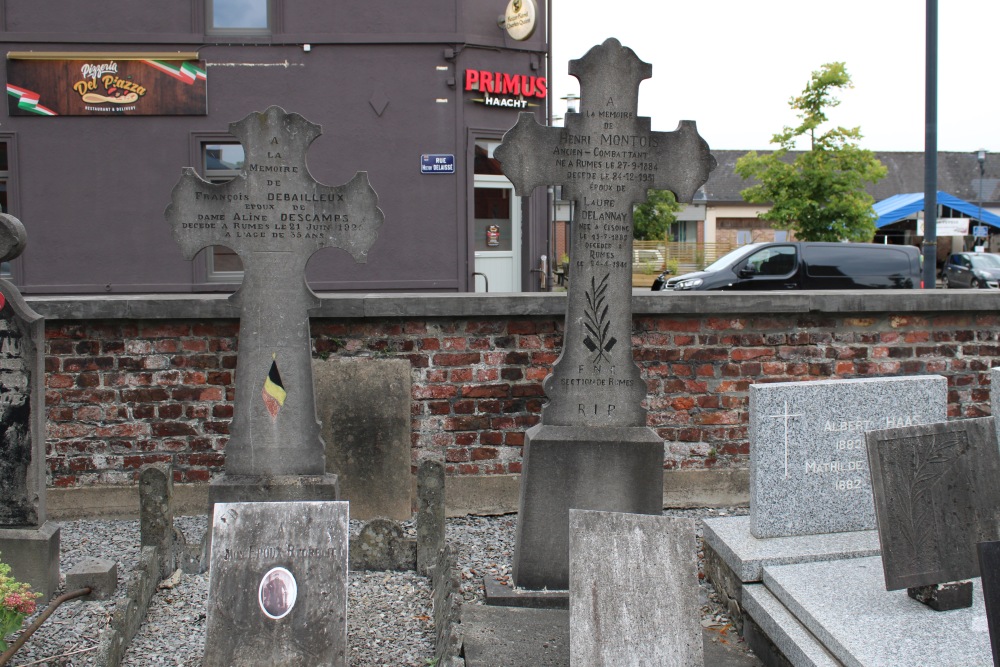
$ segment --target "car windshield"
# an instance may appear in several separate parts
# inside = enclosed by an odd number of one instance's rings
[[[972,267],[978,269],[995,269],[1000,268],[1000,255],[984,253],[980,254],[973,254],[969,255]]]
[[[728,265],[746,256],[764,244],[762,243],[751,243],[731,251],[704,268],[703,271],[716,271],[724,268]]]

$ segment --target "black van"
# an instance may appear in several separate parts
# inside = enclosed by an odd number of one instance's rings
[[[912,246],[860,243],[811,242],[767,242],[742,246],[720,258],[701,271],[673,277],[662,274],[653,282],[652,290],[780,290],[803,289],[917,289],[922,287],[921,255],[918,248]]]

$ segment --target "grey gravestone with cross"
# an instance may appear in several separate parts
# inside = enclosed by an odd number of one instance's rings
[[[230,132],[243,143],[246,157],[239,176],[222,184],[208,183],[187,167],[175,188],[165,215],[186,257],[193,258],[201,249],[214,245],[228,246],[238,254],[244,266],[244,282],[232,299],[241,310],[234,416],[226,451],[225,476],[212,482],[209,501],[329,500],[337,497],[336,476],[326,474],[325,449],[317,420],[312,373],[309,310],[320,303],[305,281],[304,271],[311,254],[324,247],[343,248],[358,262],[364,262],[384,218],[365,172],[359,172],[347,184],[334,187],[318,183],[307,171],[305,153],[322,128],[297,115],[274,106],[230,125]]]
[[[563,350],[544,386],[549,402],[543,407],[542,423],[526,433],[514,574],[515,586],[532,589],[566,589],[568,585],[568,532],[570,508],[658,514],[662,508],[663,440],[646,425],[646,411],[641,405],[648,392],[631,353],[632,206],[645,200],[649,189],[670,189],[680,201],[690,201],[716,164],[693,122],[683,121],[674,132],[651,132],[649,118],[637,116],[638,84],[651,76],[652,68],[613,38],[570,63],[569,73],[581,80],[582,111],[568,114],[565,128],[540,126],[531,114],[523,113],[495,153],[520,196],[525,196],[541,185],[562,185],[564,197],[576,201],[571,250],[573,279],[569,290]]]
[[[0,279],[0,560],[11,566],[13,576],[28,583],[47,600],[59,587],[59,557],[60,531],[57,525],[46,520],[46,462],[44,384],[44,319],[27,305],[17,288],[7,280]],[[21,222],[13,216],[0,213],[0,262],[12,260],[20,255],[26,246],[26,232]]]

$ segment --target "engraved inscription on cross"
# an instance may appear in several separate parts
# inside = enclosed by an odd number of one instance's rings
[[[188,260],[205,247],[222,244],[236,252],[244,265],[242,288],[230,298],[241,310],[234,413],[226,454],[227,475],[321,475],[325,473],[325,449],[317,422],[312,377],[309,309],[319,305],[319,300],[305,282],[305,268],[311,254],[324,247],[344,248],[358,262],[364,262],[384,219],[366,172],[358,172],[348,184],[332,187],[318,183],[306,169],[305,150],[321,132],[321,127],[275,106],[230,125],[230,132],[242,142],[246,158],[238,177],[216,185],[203,180],[190,168],[184,169],[165,214],[175,237]]]
[[[649,118],[637,116],[639,82],[650,77],[652,68],[615,39],[609,39],[570,64],[569,73],[580,80],[582,100],[581,112],[567,114],[564,129],[539,125],[532,114],[522,112],[516,125],[508,132],[495,154],[519,195],[525,196],[542,185],[563,185],[563,198],[575,200],[571,247],[572,277],[569,289],[563,351],[544,385],[549,401],[543,409],[542,423],[549,425],[645,426],[645,410],[640,406],[648,391],[632,356],[631,331],[632,205],[645,201],[648,189],[668,189],[682,202],[690,201],[716,164],[693,121],[682,121],[674,132],[651,132]]]

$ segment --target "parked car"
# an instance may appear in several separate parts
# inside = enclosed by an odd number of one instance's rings
[[[727,254],[700,271],[673,277],[662,274],[653,282],[652,290],[783,290],[806,289],[874,289],[881,288],[914,289],[923,287],[920,250],[912,246],[859,243],[807,242],[770,242],[745,245]]]
[[[1000,285],[1000,255],[989,253],[964,252],[950,254],[942,270],[942,277],[945,287],[954,288],[982,288],[997,289]]]

